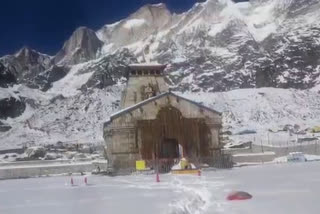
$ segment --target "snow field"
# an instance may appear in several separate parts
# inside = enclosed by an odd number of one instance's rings
[[[250,167],[236,168],[229,170],[207,171],[203,172],[201,177],[190,175],[160,175],[160,183],[155,183],[155,175],[145,175],[110,177],[88,176],[88,185],[81,184],[74,186],[70,186],[70,177],[54,177],[30,179],[0,181],[0,213],[57,213],[61,214],[68,213],[118,213],[122,214],[129,213],[136,213],[187,214],[191,213],[200,214],[212,213],[251,214],[261,213],[294,214],[306,213],[311,214],[317,214],[320,207],[316,201],[320,186],[319,172],[320,162],[264,165]],[[226,201],[226,195],[235,190],[246,191],[253,195],[253,199],[246,201]],[[74,176],[75,181],[82,180],[84,176]]]

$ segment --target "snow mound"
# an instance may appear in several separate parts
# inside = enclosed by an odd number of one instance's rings
[[[129,28],[129,29],[131,28],[138,27],[142,26],[147,23],[144,19],[132,19],[127,21],[126,21],[124,25],[125,28]]]
[[[88,63],[84,63],[73,66],[67,75],[62,79],[58,81],[53,83],[53,87],[48,90],[48,93],[58,94],[62,94],[65,96],[73,96],[79,93],[78,89],[87,82],[92,75],[94,71],[90,72],[81,74],[80,75],[79,70],[85,67]]]

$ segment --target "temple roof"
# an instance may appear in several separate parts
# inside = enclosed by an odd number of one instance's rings
[[[184,97],[178,95],[170,91],[169,91],[150,98],[131,106],[123,109],[111,115],[109,120],[105,123],[111,123],[113,119],[115,119],[125,114],[135,110],[151,102],[161,98],[167,96],[171,95],[191,103],[201,108],[205,109],[214,113],[217,114],[221,115],[222,113],[215,110],[206,106],[202,105],[202,104],[191,100]]]
[[[164,70],[166,67],[166,65],[154,63],[149,63],[151,64],[130,64],[129,67],[133,70],[148,70],[146,69],[151,70],[149,69],[158,70]]]

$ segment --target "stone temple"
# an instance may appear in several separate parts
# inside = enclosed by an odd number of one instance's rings
[[[134,168],[137,160],[144,160],[147,162],[153,160],[172,160],[177,158],[182,155],[188,159],[206,162],[205,160],[212,159],[221,152],[222,144],[220,141],[220,131],[222,127],[222,114],[201,104],[188,99],[169,91],[168,87],[165,82],[163,73],[166,66],[155,64],[134,64],[129,66],[130,70],[128,74],[128,79],[127,86],[122,94],[120,106],[120,111],[112,115],[108,121],[104,124],[104,136],[109,166],[115,169],[121,169]]]

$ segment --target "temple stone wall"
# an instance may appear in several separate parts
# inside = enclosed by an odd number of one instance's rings
[[[164,77],[152,75],[154,76],[149,75],[151,76],[138,76],[130,77],[129,82],[128,80],[127,86],[123,94],[121,102],[121,106],[122,108],[126,108],[134,105],[150,97],[155,96],[156,96],[167,91],[168,91],[168,87],[165,82],[163,78]]]
[[[132,167],[132,164],[137,160],[141,159],[141,135],[141,130],[138,129],[138,121],[149,121],[156,120],[160,110],[164,108],[173,108],[179,110],[184,118],[191,119],[202,119],[208,127],[211,135],[208,149],[213,150],[220,149],[219,138],[222,120],[221,119],[221,115],[217,112],[198,106],[194,103],[176,96],[172,94],[168,94],[152,101],[148,101],[140,106],[136,106],[126,109],[118,116],[112,119],[112,121],[105,128],[105,137],[107,145],[108,159],[113,166],[123,168],[128,167]]]

